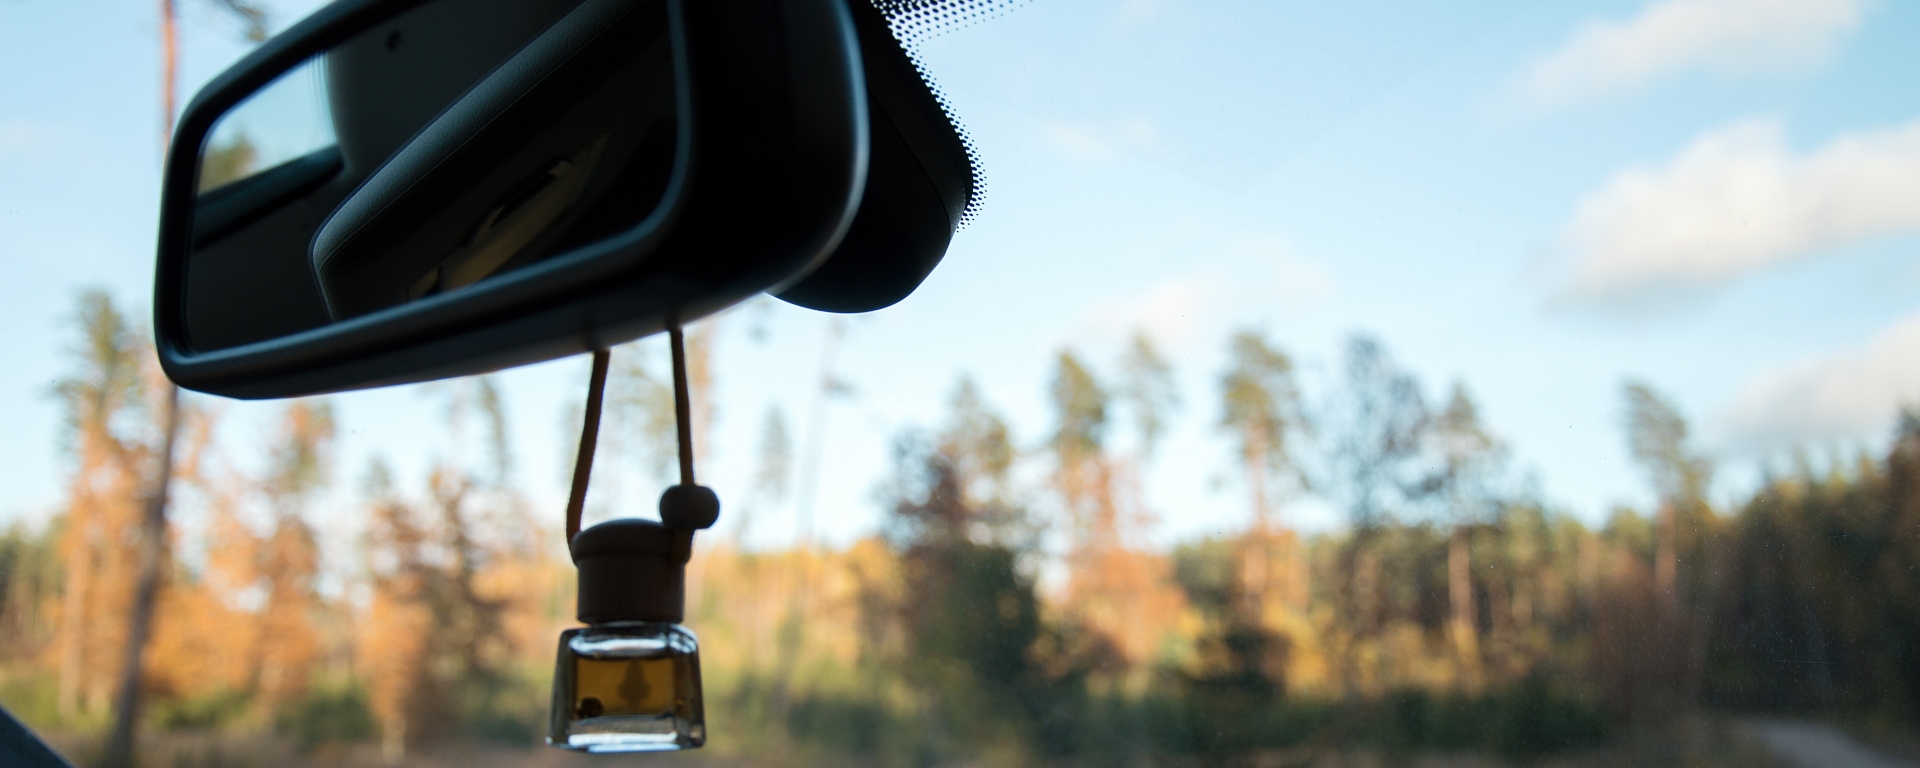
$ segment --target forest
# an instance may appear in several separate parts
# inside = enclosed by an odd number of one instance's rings
[[[1110,368],[1063,349],[1045,383],[1052,422],[1013,425],[969,379],[955,382],[946,412],[897,437],[891,474],[873,482],[888,515],[880,531],[847,545],[750,546],[724,531],[702,537],[689,573],[688,624],[699,633],[711,740],[701,759],[725,765],[1309,765],[1348,755],[1460,754],[1519,764],[1601,755],[1639,764],[1751,764],[1710,725],[1748,716],[1813,717],[1900,739],[1920,731],[1920,413],[1900,418],[1885,454],[1778,468],[1734,502],[1710,494],[1715,468],[1684,416],[1649,382],[1621,383],[1621,435],[1658,501],[1652,509],[1613,509],[1598,526],[1551,504],[1527,482],[1464,383],[1435,395],[1373,338],[1353,336],[1331,376],[1311,388],[1272,337],[1250,328],[1225,339],[1229,363],[1206,393],[1179,393],[1167,355],[1141,335]],[[48,520],[15,521],[0,539],[0,703],[85,765],[99,756],[132,667],[143,765],[381,765],[451,754],[540,753],[555,637],[573,623],[573,577],[552,510],[535,508],[515,483],[502,393],[487,377],[436,385],[449,432],[470,449],[409,478],[383,466],[337,467],[340,426],[325,398],[286,402],[266,460],[245,471],[219,437],[220,403],[188,395],[167,429],[167,389],[143,328],[102,292],[76,302],[68,374],[48,395],[64,413],[65,500]],[[1173,418],[1207,419],[1246,511],[1241,529],[1160,547],[1144,535],[1156,518],[1141,485]],[[660,376],[629,354],[615,372],[606,440],[648,445],[670,438],[671,402]],[[790,494],[795,462],[781,424],[770,423],[754,488],[722,493]],[[355,541],[327,542],[314,500],[345,485],[357,518]],[[148,637],[134,634],[143,552],[160,557]],[[1303,531],[1289,512],[1307,498],[1341,511],[1340,526]],[[692,333],[695,403],[713,393],[708,336]],[[163,470],[172,478],[164,537],[143,526]]]

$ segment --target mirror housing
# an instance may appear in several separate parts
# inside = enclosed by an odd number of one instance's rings
[[[850,4],[863,53],[871,142],[867,189],[849,232],[829,259],[809,275],[776,295],[784,301],[816,310],[845,313],[874,311],[897,303],[916,289],[942,260],[953,234],[971,215],[977,203],[980,183],[972,150],[926,76],[901,46],[887,17],[868,0],[855,0]],[[930,12],[924,4],[904,8],[894,4],[895,12]]]
[[[245,100],[316,56],[372,39],[394,49],[409,13],[499,0],[338,0],[264,44],[198,93],[180,120],[164,172],[154,309],[159,355],[167,374],[185,388],[240,398],[290,397],[479,373],[605,348],[710,314],[759,293],[793,287],[835,252],[860,207],[869,164],[869,106],[858,32],[845,0],[585,0],[540,31],[436,113],[374,169],[359,145],[308,155],[217,189],[201,191],[202,154],[218,121]],[[613,168],[588,176],[612,156],[613,144],[576,129],[608,111],[590,104],[572,113],[550,106],[588,103],[583,74],[616,63],[636,14],[649,14],[663,32],[671,129],[659,136],[658,200],[635,202]],[[305,226],[255,248],[247,237],[268,232],[278,217]],[[354,184],[336,206],[315,198],[322,186]],[[334,93],[381,83],[377,78],[328,83]],[[312,243],[290,239],[311,229]],[[581,184],[600,184],[596,199]]]

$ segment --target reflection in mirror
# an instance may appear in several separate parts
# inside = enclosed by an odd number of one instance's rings
[[[430,0],[294,67],[220,116],[203,140],[186,281],[186,332],[191,348],[204,352],[268,340],[465,287],[633,228],[659,205],[676,162],[674,78],[664,0]]]
[[[304,194],[338,173],[342,166],[327,103],[326,70],[318,60],[309,59],[247,98],[217,121],[205,142],[200,161],[194,235],[197,242],[210,242],[219,239],[294,196]]]
[[[674,79],[663,5],[656,0],[587,0],[575,9],[393,154],[324,224],[313,240],[313,265],[331,318],[342,320],[459,289],[632,227],[660,201],[673,164]]]
[[[327,102],[325,69],[317,60],[308,60],[240,103],[214,123],[201,158],[198,189],[203,194],[314,153],[334,149],[336,143]],[[337,151],[323,153],[337,157]]]

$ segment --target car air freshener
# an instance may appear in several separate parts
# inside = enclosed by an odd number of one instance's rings
[[[555,668],[548,743],[561,749],[594,752],[670,751],[702,747],[707,739],[696,635],[683,625],[685,566],[690,558],[694,532],[716,522],[720,504],[715,492],[694,483],[682,332],[676,323],[670,327],[682,483],[667,489],[660,501],[660,520],[616,519],[579,531],[609,359],[607,351],[595,352],[584,428],[568,510],[567,529],[571,556],[578,570],[577,618],[588,626],[562,632]]]
[[[549,743],[560,748],[592,751],[650,751],[698,748],[706,741],[697,636],[679,623],[683,620],[684,571],[693,532],[670,529],[652,520],[618,519],[583,530],[572,542],[572,556],[579,570],[578,619],[589,626],[561,634],[555,671]]]

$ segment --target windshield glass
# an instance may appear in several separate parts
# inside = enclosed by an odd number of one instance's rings
[[[687,329],[695,465],[723,502],[718,526],[694,538],[684,603],[705,693],[706,762],[727,765],[1920,765],[1920,232],[1920,4],[1866,0],[1606,0],[1582,1],[1034,0],[878,6],[949,21],[900,30],[972,145],[985,181],[978,208],[924,286],[898,305],[864,315],[828,316],[761,296]],[[50,2],[1,3],[0,260],[24,272],[5,284],[10,432],[0,470],[0,703],[74,758],[91,759],[111,735],[158,456],[171,455],[174,481],[137,721],[148,764],[545,764],[557,638],[575,621],[576,571],[561,539],[590,366],[581,357],[468,379],[275,403],[182,395],[178,439],[165,446],[166,387],[148,341],[161,67],[178,66],[179,103],[251,47],[247,24],[282,31],[313,3],[180,3],[177,62],[155,47],[155,21]],[[649,516],[678,476],[668,345],[656,336],[614,349],[585,523]],[[312,65],[286,77],[214,131],[201,179],[205,191],[327,147],[325,83]],[[636,701],[667,700],[611,672],[588,682]]]

